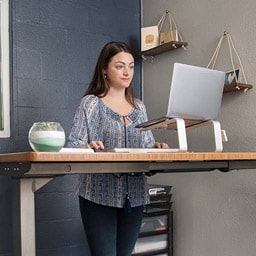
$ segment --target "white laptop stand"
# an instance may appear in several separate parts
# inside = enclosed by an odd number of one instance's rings
[[[193,129],[203,126],[209,125],[213,125],[214,136],[215,144],[215,152],[223,152],[222,134],[220,122],[215,120],[203,121],[193,120],[189,120],[190,124],[186,124],[186,121],[189,121],[181,118],[167,118],[166,120],[160,123],[151,125],[141,129],[144,130],[150,130],[158,128],[169,129],[177,129],[179,147],[179,151],[183,152],[187,152],[188,149],[187,142],[186,130]]]
[[[175,122],[176,121],[178,136],[179,150],[182,151],[186,152],[187,150],[187,140],[186,131],[186,127],[184,119],[178,118],[174,118]]]
[[[208,120],[210,121],[205,121],[201,123],[193,125],[193,126],[186,128],[188,129],[192,129],[203,126],[209,125],[213,125],[214,138],[215,144],[215,152],[221,152],[223,151],[222,134],[220,122],[215,120]]]

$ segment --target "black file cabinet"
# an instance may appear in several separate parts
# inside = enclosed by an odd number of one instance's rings
[[[150,185],[149,189],[150,193],[150,203],[145,209],[142,223],[140,233],[133,251],[133,256],[149,256],[153,255],[158,256],[173,256],[173,212],[171,207],[172,205],[171,199],[172,195],[170,192],[172,186]]]

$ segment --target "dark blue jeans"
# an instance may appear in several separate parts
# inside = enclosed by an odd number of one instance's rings
[[[141,225],[143,212],[143,206],[137,207],[133,207],[131,211],[127,212],[124,208],[118,208],[99,205],[89,201],[79,196],[80,210],[84,227],[86,233],[92,256],[131,256],[131,254],[137,239]]]

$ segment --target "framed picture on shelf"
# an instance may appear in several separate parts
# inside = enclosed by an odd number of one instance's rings
[[[236,69],[231,71],[226,72],[225,79],[225,84],[234,84],[238,82],[239,80],[238,81],[239,77],[240,69]]]

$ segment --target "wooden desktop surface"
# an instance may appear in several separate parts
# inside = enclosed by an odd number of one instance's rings
[[[60,152],[22,152],[18,153],[14,153],[0,154],[0,162],[123,162],[166,161],[205,161],[238,160],[256,160],[256,152],[186,152],[164,153],[124,153],[108,152],[82,153],[74,152],[76,153]]]

